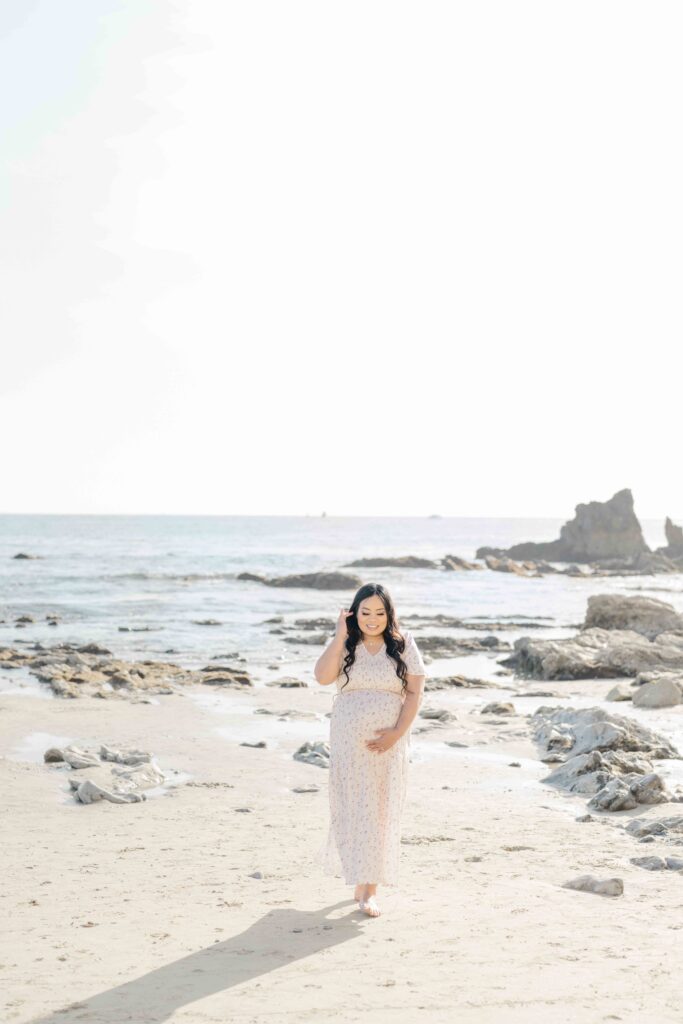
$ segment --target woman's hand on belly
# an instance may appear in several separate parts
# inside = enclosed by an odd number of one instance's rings
[[[381,728],[375,730],[376,738],[366,741],[366,745],[369,750],[380,753],[385,752],[393,746],[401,736],[395,728],[391,727],[389,728]]]

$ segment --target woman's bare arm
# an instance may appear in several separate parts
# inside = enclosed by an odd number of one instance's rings
[[[425,679],[425,675],[411,675],[406,675],[407,689],[402,708],[394,728],[399,738],[405,734],[410,728],[418,712],[422,699]]]
[[[316,663],[314,670],[314,675],[317,681],[322,685],[328,685],[334,682],[339,674],[345,650],[345,638],[336,633],[334,637],[330,642]]]

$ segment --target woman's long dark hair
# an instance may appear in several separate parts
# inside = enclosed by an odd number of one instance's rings
[[[346,652],[342,668],[347,680],[341,687],[342,690],[349,680],[348,669],[355,663],[355,652],[357,645],[361,641],[362,633],[358,621],[358,611],[361,603],[369,597],[377,595],[385,606],[387,621],[383,636],[387,654],[396,662],[396,673],[402,684],[402,694],[405,694],[407,687],[407,665],[401,657],[405,649],[405,640],[400,632],[393,602],[388,592],[382,585],[369,583],[360,587],[354,597],[349,610],[353,613],[346,619],[348,635],[345,644]]]

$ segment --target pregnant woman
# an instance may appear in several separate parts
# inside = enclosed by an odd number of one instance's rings
[[[380,584],[366,584],[358,590],[349,609],[341,609],[334,637],[315,665],[314,674],[320,685],[337,684],[330,721],[329,824],[327,838],[315,858],[326,874],[343,875],[347,884],[355,884],[354,896],[363,912],[375,918],[381,913],[376,899],[377,885],[398,886],[401,822],[406,793],[410,728],[420,706],[426,672],[422,657],[410,632],[400,631],[390,595]]]

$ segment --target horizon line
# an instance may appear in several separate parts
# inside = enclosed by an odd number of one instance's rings
[[[503,520],[518,519],[522,520],[545,519],[556,519],[569,522],[567,514],[502,514],[494,515],[482,513],[478,514],[448,514],[434,513],[398,515],[394,514],[308,512],[263,513],[259,512],[245,513],[178,512],[0,512],[0,518],[9,517],[121,518],[291,518],[362,519],[464,519],[473,520],[490,519]],[[636,519],[652,521],[669,518],[675,522],[678,519],[683,520],[683,515],[678,517],[667,514],[636,514]]]

